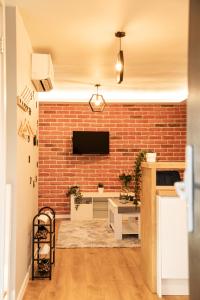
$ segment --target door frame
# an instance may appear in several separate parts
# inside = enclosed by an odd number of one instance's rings
[[[5,277],[6,273],[5,270],[8,271],[5,267],[6,266],[5,257],[5,240],[6,236],[5,227],[5,215],[6,193],[6,64],[5,41],[5,7],[4,0],[0,0],[0,40],[2,49],[0,49],[0,147],[1,151],[0,156],[0,299],[8,299],[8,293],[6,297],[5,293],[8,287],[6,283],[8,281]]]

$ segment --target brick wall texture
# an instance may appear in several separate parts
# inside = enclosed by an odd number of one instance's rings
[[[105,186],[105,191],[119,191],[121,188],[121,184],[118,178],[120,172],[128,170],[132,171],[136,155],[142,149],[150,149],[157,152],[157,157],[159,161],[183,161],[186,141],[186,104],[166,105],[160,105],[153,104],[149,105],[129,104],[111,104],[106,106],[104,111],[100,113],[92,112],[88,104],[45,104],[41,103],[39,109],[39,206],[48,205],[55,209],[58,214],[70,214],[70,205],[69,200],[65,195],[68,187],[75,184],[80,185],[81,191],[97,191],[97,182],[103,182]],[[110,155],[72,155],[72,132],[75,131],[110,131]]]

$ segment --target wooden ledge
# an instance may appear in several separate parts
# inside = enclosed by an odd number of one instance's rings
[[[156,189],[156,195],[161,196],[173,197],[177,197],[177,194],[174,186],[157,186]]]
[[[171,169],[169,170],[185,169],[185,162],[155,162],[151,163],[147,162],[144,162],[141,164],[142,168],[148,168],[160,170],[167,170]]]

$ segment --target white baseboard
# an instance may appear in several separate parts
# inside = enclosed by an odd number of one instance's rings
[[[56,214],[55,218],[58,219],[71,219],[71,215],[69,214]]]
[[[31,264],[28,269],[28,272],[27,272],[21,287],[17,297],[17,300],[22,300],[28,284],[30,276],[31,266]]]

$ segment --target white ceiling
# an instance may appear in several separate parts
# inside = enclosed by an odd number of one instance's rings
[[[52,57],[55,74],[55,92],[42,94],[49,99],[85,101],[95,92],[94,84],[99,83],[103,86],[99,90],[107,101],[140,101],[156,100],[179,101],[187,98],[187,74],[188,4],[189,0],[18,0],[14,1],[10,0],[9,3],[16,3],[22,16],[35,52],[50,53]],[[120,84],[116,84],[114,66],[119,46],[119,41],[113,34],[117,31],[125,31],[127,36],[122,39],[122,48],[124,52],[125,66],[124,81]]]

